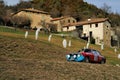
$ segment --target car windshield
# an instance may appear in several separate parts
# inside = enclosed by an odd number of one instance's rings
[[[85,49],[84,52],[91,52],[91,50],[89,49]]]

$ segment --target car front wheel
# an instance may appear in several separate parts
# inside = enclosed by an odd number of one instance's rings
[[[87,63],[91,62],[90,61],[89,57],[85,57],[85,60],[83,60]]]

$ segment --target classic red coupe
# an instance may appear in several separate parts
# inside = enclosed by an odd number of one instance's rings
[[[85,57],[84,61],[87,62],[95,62],[103,64],[106,63],[106,58],[104,56],[103,57],[99,51],[92,49],[86,49],[82,50],[81,54]]]

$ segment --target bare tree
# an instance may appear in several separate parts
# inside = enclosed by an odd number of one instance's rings
[[[17,26],[18,27],[22,28],[27,25],[28,26],[30,26],[31,20],[29,18],[20,16],[13,16],[11,19],[11,21],[13,25],[15,28],[15,30]]]
[[[104,12],[109,13],[111,13],[111,6],[107,5],[105,2],[101,8]]]
[[[5,26],[9,26],[10,24],[10,19],[11,13],[13,13],[11,9],[7,10],[6,11],[6,12],[4,16],[2,16],[4,23]]]

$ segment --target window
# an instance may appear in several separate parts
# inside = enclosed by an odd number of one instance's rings
[[[101,55],[102,54],[98,51],[96,51],[97,55]]]
[[[68,20],[68,23],[70,23],[70,20]]]
[[[75,23],[74,19],[73,22],[74,23]]]
[[[108,34],[108,32],[105,33]]]
[[[67,31],[69,29],[68,25],[67,27]]]
[[[98,24],[95,24],[96,27],[98,27]]]
[[[92,24],[90,24],[90,28],[92,28]]]
[[[95,56],[97,54],[95,50],[92,51],[92,52]]]

